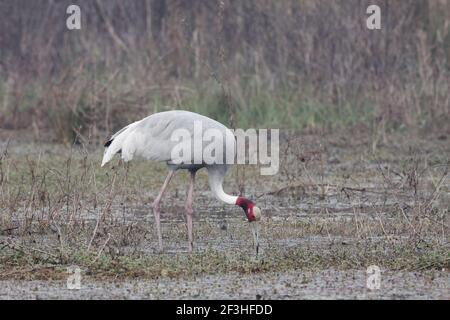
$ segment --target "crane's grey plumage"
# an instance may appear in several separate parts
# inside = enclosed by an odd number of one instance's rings
[[[224,148],[223,153],[224,157],[229,152],[235,153],[235,141],[233,132],[222,124],[212,119],[196,113],[179,110],[173,110],[153,114],[141,120],[130,124],[113,135],[106,143],[102,163],[102,167],[113,158],[115,154],[121,154],[123,161],[129,161],[136,157],[157,161],[166,162],[169,172],[161,189],[153,204],[156,228],[157,230],[160,250],[162,250],[162,239],[160,225],[160,202],[167,187],[176,170],[185,169],[190,171],[190,179],[185,208],[188,231],[189,251],[191,251],[193,242],[192,235],[192,198],[196,171],[203,167],[207,167],[210,187],[214,195],[220,200],[228,204],[236,204],[243,208],[252,227],[256,247],[258,247],[258,231],[256,221],[260,220],[260,209],[247,199],[226,194],[223,189],[222,184],[224,176],[228,168],[228,164],[207,164],[203,163],[195,164],[193,162],[176,164],[172,162],[172,150],[179,142],[171,139],[173,132],[178,129],[185,129],[194,139],[194,124],[201,122],[202,130],[213,129],[222,134],[224,138]],[[206,148],[205,142],[202,141],[202,148]]]

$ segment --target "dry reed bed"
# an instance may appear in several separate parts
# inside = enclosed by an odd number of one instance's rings
[[[446,1],[422,0],[388,1],[348,0],[331,1],[319,0],[285,1],[259,0],[245,1],[200,1],[156,0],[136,1],[126,5],[120,0],[97,1],[80,0],[83,25],[80,31],[68,31],[63,23],[69,1],[42,3],[22,0],[1,2],[0,9],[6,16],[0,23],[0,29],[9,31],[0,41],[0,128],[30,128],[36,136],[47,137],[49,133],[54,140],[71,143],[74,139],[102,141],[105,134],[152,112],[164,110],[163,105],[193,110],[240,127],[329,128],[357,125],[362,123],[376,135],[375,146],[393,129],[412,127],[448,131],[450,100],[448,92],[450,77],[450,3]],[[379,4],[382,12],[382,30],[372,32],[366,28],[366,9],[371,4]]]

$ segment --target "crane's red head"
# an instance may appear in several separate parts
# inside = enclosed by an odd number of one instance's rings
[[[258,221],[260,220],[261,216],[261,210],[256,206],[255,206],[253,202],[247,199],[242,197],[238,197],[236,201],[236,205],[240,206],[244,211],[246,215],[249,222]]]

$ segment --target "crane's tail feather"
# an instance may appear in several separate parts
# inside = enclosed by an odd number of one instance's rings
[[[133,129],[138,121],[123,128],[114,134],[104,145],[105,148],[101,166],[102,167],[112,159],[114,155],[122,152],[122,147],[123,143],[129,134]]]

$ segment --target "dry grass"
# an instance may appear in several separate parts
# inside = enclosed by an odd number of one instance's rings
[[[190,255],[185,252],[187,244],[182,212],[186,180],[182,173],[178,173],[163,205],[163,235],[169,253],[155,254],[156,242],[150,204],[164,176],[164,166],[136,161],[127,166],[120,163],[107,170],[99,169],[100,153],[86,147],[74,146],[11,144],[4,147],[0,161],[0,278],[44,279],[65,277],[67,266],[77,265],[94,277],[139,277],[143,278],[193,276],[198,274],[251,273],[273,271],[363,268],[371,264],[378,264],[389,270],[439,270],[449,267],[448,244],[449,214],[449,151],[446,142],[430,137],[412,142],[411,137],[389,136],[390,144],[378,147],[375,154],[364,136],[349,147],[348,138],[341,135],[329,136],[286,134],[280,174],[272,177],[258,176],[256,167],[245,167],[246,188],[264,209],[263,238],[263,254],[256,259],[252,250],[250,233],[240,210],[218,204],[208,192],[205,172],[199,175],[196,191],[195,224],[196,252]],[[231,179],[234,174],[230,172],[226,190],[238,190],[238,184]],[[225,224],[226,230],[217,226]]]
[[[95,143],[102,142],[105,135],[136,119],[159,110],[165,105],[187,108],[215,118],[223,122],[235,122],[237,127],[327,128],[355,126],[362,123],[380,139],[391,130],[413,127],[448,131],[449,98],[450,2],[428,0],[376,1],[382,9],[382,31],[370,31],[365,28],[366,7],[374,1],[342,0],[330,2],[321,0],[283,1],[191,1],[188,5],[178,0],[158,0],[136,1],[125,6],[122,1],[77,1],[82,10],[83,26],[81,31],[68,31],[62,21],[70,1],[47,3],[22,0],[0,2],[0,9],[7,17],[0,22],[0,29],[9,31],[0,40],[0,105],[0,126],[4,128],[33,128],[36,137],[47,137],[48,133],[57,141],[70,143],[82,137]]]

